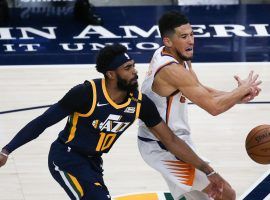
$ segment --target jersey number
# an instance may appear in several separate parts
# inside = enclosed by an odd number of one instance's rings
[[[101,131],[100,136],[96,149],[96,151],[102,151],[111,147],[112,144],[116,137],[116,134],[115,133],[111,133],[107,134],[103,132],[102,133]]]

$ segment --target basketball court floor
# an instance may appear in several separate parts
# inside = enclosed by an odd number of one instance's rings
[[[270,64],[266,62],[254,63],[246,63],[195,63],[193,66],[202,82],[215,88],[228,91],[236,87],[236,82],[232,77],[236,74],[244,78],[252,70],[259,74],[262,81],[262,92],[252,103],[237,105],[225,113],[215,117],[210,115],[195,105],[189,105],[189,118],[191,126],[193,139],[200,153],[211,161],[212,165],[232,186],[236,191],[239,200],[241,195],[264,173],[269,169],[269,165],[261,165],[252,161],[245,152],[245,139],[249,131],[254,127],[261,124],[270,124],[269,114],[270,106]],[[4,145],[28,122],[45,111],[45,108],[20,111],[18,109],[49,105],[55,103],[73,86],[84,81],[101,76],[92,65],[45,65],[41,66],[0,66],[0,89],[1,93],[0,104],[0,147]],[[64,200],[68,199],[61,187],[52,179],[47,166],[47,157],[50,145],[64,126],[66,119],[47,129],[40,137],[15,151],[10,157],[7,164],[0,169],[0,200],[46,200],[51,199]],[[162,192],[167,191],[167,186],[159,174],[144,163],[139,154],[136,141],[137,133],[137,123],[135,123],[118,141],[109,153],[104,156],[105,181],[113,197],[124,194],[135,193]],[[137,69],[139,73],[139,82],[141,83],[146,72],[147,64],[137,64]],[[13,111],[8,113],[4,111]]]

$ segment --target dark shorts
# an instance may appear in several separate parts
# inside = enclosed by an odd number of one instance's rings
[[[86,156],[74,151],[66,145],[61,142],[57,140],[52,143],[49,154],[48,163],[50,172],[54,178],[63,188],[71,199],[78,200],[89,200],[93,199],[98,200],[107,200],[111,199],[107,188],[104,183],[103,179],[102,158],[99,156]]]

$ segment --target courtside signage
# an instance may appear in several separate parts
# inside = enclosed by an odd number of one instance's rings
[[[25,15],[25,10],[19,8],[20,14],[11,23],[9,26],[0,27],[0,65],[17,64],[83,64],[94,63],[97,52],[106,45],[111,44],[120,43],[128,48],[129,54],[139,62],[148,63],[153,53],[162,43],[156,22],[157,19],[163,12],[157,12],[157,7],[151,6],[146,7],[125,7],[99,8],[100,15],[104,18],[105,24],[101,26],[86,25],[77,23],[70,17],[72,13],[68,12],[64,22],[63,17],[56,14],[52,14],[47,17],[45,23],[42,19],[42,13],[37,12]],[[237,6],[211,7],[207,12],[207,7],[203,6],[179,7],[162,7],[161,11],[165,10],[176,9],[180,10],[189,16],[195,36],[195,51],[194,62],[201,62],[263,61],[270,61],[270,24],[268,13],[270,6],[264,4],[259,13],[255,10],[259,5],[254,6],[249,6],[244,16],[237,18],[241,13],[242,6]],[[227,18],[215,16],[218,10],[220,16],[240,12]],[[29,20],[26,16],[31,17],[32,14],[35,19]],[[32,59],[22,59],[30,55]]]
[[[144,41],[133,44],[130,40],[134,38],[142,40],[152,38],[150,37],[160,38],[160,34],[158,30],[158,26],[155,25],[146,30],[141,27],[133,25],[121,25],[117,27],[118,31],[114,32],[102,26],[87,25],[85,28],[70,36],[67,41],[58,42],[56,47],[63,51],[71,51],[75,52],[84,50],[86,48],[92,51],[100,50],[102,48],[107,44],[112,44],[114,39],[117,39],[119,43],[123,44],[130,50],[151,50],[159,48],[160,43],[151,41]],[[36,43],[34,42],[40,39],[51,40],[59,40],[60,35],[58,33],[59,27],[51,26],[53,27],[40,27],[39,29],[32,27],[4,27],[0,28],[0,41],[6,41],[6,43],[2,45],[2,49],[5,53],[18,51],[29,52],[33,52],[37,51],[41,48],[43,48],[40,43]],[[195,38],[211,38],[209,37],[217,38],[240,37],[270,37],[270,31],[269,24],[249,24],[248,27],[238,24],[211,24],[207,26],[203,24],[193,25],[192,26]],[[83,42],[92,38],[93,36],[99,39],[94,42]],[[17,43],[19,40],[23,43]],[[12,41],[16,41],[17,44],[16,44]],[[24,42],[29,41],[29,44]]]

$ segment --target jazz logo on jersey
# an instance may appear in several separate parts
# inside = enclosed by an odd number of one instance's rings
[[[119,115],[110,114],[104,122],[100,122],[100,120],[93,120],[92,124],[94,128],[99,129],[101,131],[109,132],[114,133],[121,132],[125,130],[128,126],[131,123],[129,122],[122,122],[119,120],[123,117],[120,115]],[[135,113],[135,109],[134,107],[134,111]]]

